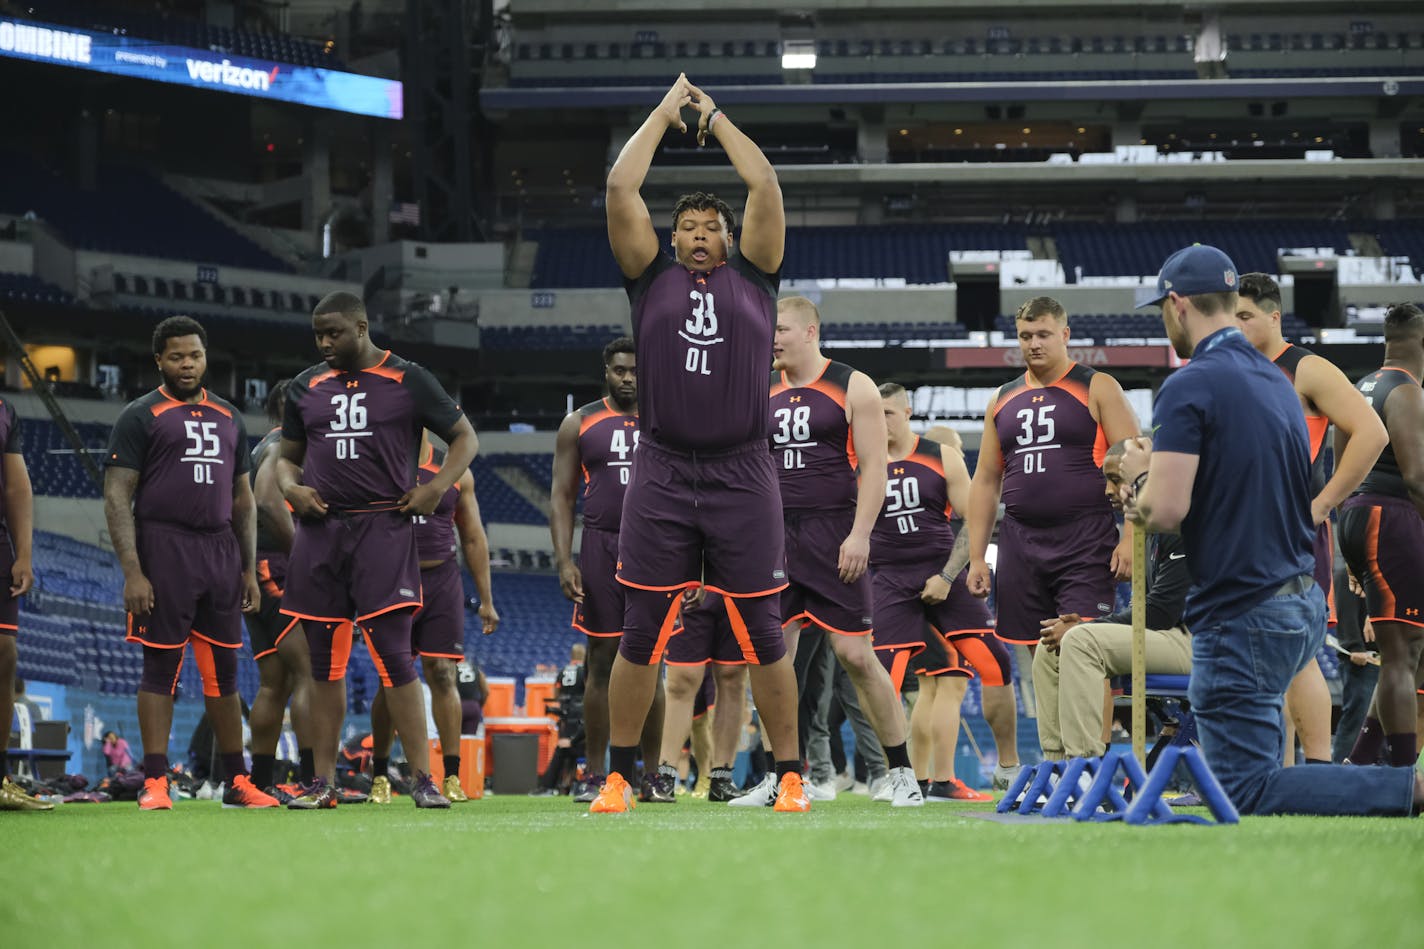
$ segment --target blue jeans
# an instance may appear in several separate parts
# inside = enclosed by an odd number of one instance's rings
[[[1325,598],[1317,585],[1304,592],[1272,597],[1241,615],[1204,628],[1193,628],[1193,664],[1189,692],[1204,757],[1230,799],[1242,814],[1282,814],[1407,816],[1412,812],[1414,769],[1323,765],[1281,768],[1284,750],[1283,697],[1288,684],[1321,647],[1326,626]]]

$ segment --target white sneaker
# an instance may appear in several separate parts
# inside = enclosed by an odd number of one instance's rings
[[[891,807],[921,807],[925,802],[912,768],[900,767],[891,770],[888,775],[891,787]]]
[[[894,787],[892,777],[888,773],[872,779],[868,786],[868,791],[872,801],[883,803],[893,801]]]
[[[1007,790],[1021,771],[1021,765],[1005,766],[1001,764],[995,767],[992,779],[992,786],[994,790]]]
[[[205,780],[195,793],[195,798],[201,800],[212,800],[216,796],[221,796],[216,794],[214,787],[211,782]]]
[[[767,772],[762,781],[752,789],[728,802],[728,806],[745,807],[770,807],[774,805],[779,789],[777,780],[773,772]]]
[[[852,790],[856,783],[855,779],[852,773],[848,772],[842,772],[834,777],[834,786],[837,792],[847,792]]]
[[[809,799],[813,802],[826,802],[836,800],[838,794],[835,780],[832,778],[820,783],[808,781],[803,785]]]
[[[850,793],[860,796],[868,796],[870,792],[866,783],[857,781],[851,786]]]

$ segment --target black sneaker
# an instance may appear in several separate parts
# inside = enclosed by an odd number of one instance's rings
[[[575,803],[587,804],[591,803],[596,799],[603,784],[606,780],[605,775],[589,773],[576,784],[572,798]]]
[[[319,776],[313,779],[310,783],[302,787],[302,793],[286,805],[290,809],[334,809],[339,805],[340,794],[335,787],[327,783],[325,779]]]
[[[708,802],[724,803],[730,801],[740,793],[731,779],[722,777],[712,777],[708,793]]]
[[[415,782],[411,796],[417,808],[437,808],[446,809],[451,806],[451,802],[445,797],[440,792],[429,775],[423,772],[417,772]]]
[[[279,803],[283,805],[290,804],[296,797],[289,793],[280,786],[274,785],[263,789],[265,793],[277,799]]]
[[[640,800],[644,802],[663,803],[675,803],[676,797],[676,776],[655,771],[650,775],[645,775],[641,785]]]

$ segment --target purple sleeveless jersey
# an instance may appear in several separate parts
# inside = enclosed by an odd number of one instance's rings
[[[461,489],[457,480],[441,497],[435,510],[429,515],[413,517],[418,555],[421,562],[452,559],[456,546],[456,538],[454,520],[456,506]],[[417,484],[421,485],[429,483],[439,471],[444,461],[444,452],[439,452],[431,445],[428,453],[416,471]]]
[[[871,563],[878,566],[947,558],[955,540],[949,521],[952,511],[949,503],[940,443],[919,436],[906,458],[888,463],[885,501],[871,534]]]
[[[137,524],[157,522],[200,531],[214,531],[230,525],[235,480],[245,476],[249,467],[247,435],[242,416],[232,404],[203,390],[201,401],[191,403],[175,400],[161,387],[127,405],[113,428],[106,465],[131,468],[141,472],[134,500],[134,514]]]
[[[1083,516],[1110,513],[1101,466],[1107,447],[1105,434],[1088,409],[1089,389],[1094,370],[1075,363],[1059,380],[1046,387],[1030,387],[1027,374],[1001,387],[990,409],[1003,457],[1002,499],[1008,516],[1024,524],[1053,525],[1069,523]]]
[[[347,372],[316,365],[297,375],[288,391],[281,437],[306,443],[302,482],[313,488],[334,511],[362,511],[388,509],[416,483],[417,456],[424,428],[446,437],[461,417],[461,410],[424,368],[388,352],[378,366]]]
[[[727,449],[768,437],[768,391],[765,374],[771,361],[779,276],[764,274],[735,252],[726,263],[706,274],[692,272],[665,256],[659,256],[638,279],[625,282],[631,303],[633,335],[636,342],[642,428],[657,443],[683,451]]]
[[[580,407],[580,431],[577,444],[584,484],[582,517],[585,528],[617,532],[621,521],[623,502],[630,476],[633,454],[639,440],[639,417],[620,413],[607,398]]]
[[[784,510],[789,511],[853,508],[857,500],[856,460],[850,423],[846,419],[847,390],[854,368],[828,359],[827,364],[816,380],[804,386],[791,387],[783,372],[772,372],[770,393],[771,446],[774,465],[778,472]]]

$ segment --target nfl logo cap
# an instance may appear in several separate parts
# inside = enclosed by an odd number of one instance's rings
[[[1135,298],[1137,308],[1156,306],[1174,292],[1181,296],[1234,291],[1238,289],[1237,269],[1230,258],[1220,249],[1207,245],[1195,244],[1172,254],[1163,265],[1154,287],[1145,287],[1138,290]]]

